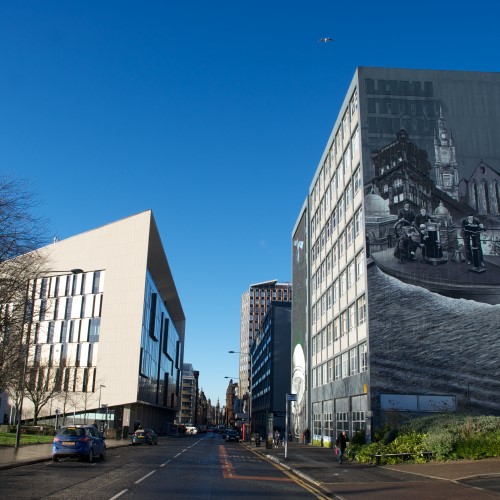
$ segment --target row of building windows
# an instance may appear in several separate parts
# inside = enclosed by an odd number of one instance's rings
[[[90,295],[82,295],[78,297],[67,297],[47,299],[41,299],[38,308],[38,321],[65,319],[64,320],[79,318],[100,317],[102,310],[102,293]]]
[[[335,412],[337,413],[326,412],[322,414],[314,412],[313,415],[313,435],[316,439],[321,436],[330,439],[328,440],[333,444],[336,438],[342,431],[346,431],[349,435],[351,431],[349,428],[349,412]],[[364,430],[365,426],[365,411],[352,411],[352,432],[353,434],[359,431]]]
[[[338,380],[352,376],[368,370],[368,354],[366,341],[333,358],[320,365],[317,366],[312,369],[312,386],[313,388],[328,384]]]
[[[354,241],[355,237],[359,235],[362,230],[363,220],[363,212],[361,206],[355,213],[353,217],[347,222],[345,228],[338,237],[338,252],[335,246],[335,257],[334,264],[335,264],[338,256],[342,257],[348,246]],[[337,214],[335,209],[329,216],[323,229],[311,248],[311,260],[314,265],[315,260],[321,256],[331,237],[333,236],[334,230],[337,226]]]
[[[52,297],[72,296],[90,294],[96,294],[102,291],[102,282],[103,274],[100,270],[95,272],[74,274],[68,275],[47,277],[41,278],[39,289],[38,298],[43,299]]]
[[[348,107],[341,122],[319,175],[313,191],[313,205],[316,206],[316,203],[319,199],[319,194],[322,188],[326,186],[330,176],[330,170],[341,163],[349,162],[359,149],[360,144],[359,139],[360,139],[359,128],[356,127],[351,138],[351,124],[356,122],[356,118],[358,107],[358,95],[356,89],[352,96]]]
[[[352,330],[366,322],[366,297],[364,294],[342,312],[331,322],[316,335],[312,337],[312,354],[316,354],[331,345]]]
[[[33,356],[33,366],[56,367],[60,366],[83,367],[92,367],[96,365],[95,359],[96,348],[96,344],[92,343],[86,343],[82,342],[71,346],[67,344],[54,344],[50,345],[36,344]]]
[[[280,300],[288,301],[289,294],[291,299],[291,290],[285,289],[283,290],[280,289],[272,291],[272,298],[270,290],[254,290],[254,296],[250,296],[250,304],[269,304],[271,299],[276,300],[282,301]]]
[[[356,256],[347,266],[345,270],[340,275],[326,291],[312,306],[312,322],[313,324],[329,311],[335,303],[346,296],[347,290],[353,287],[357,281],[363,277],[365,269],[365,265],[364,250],[362,250]],[[328,265],[320,267],[313,277],[312,286],[312,292],[319,290],[321,285],[326,279],[329,272]]]
[[[354,197],[361,188],[361,169],[359,164],[352,176],[346,180],[346,185],[342,193],[334,204],[334,192],[336,192],[338,181],[338,175],[334,176],[330,184],[326,187],[324,196],[323,196],[319,205],[311,219],[311,231],[314,236],[325,220],[325,225],[331,221],[331,226],[333,230],[342,220],[347,210],[353,202]]]
[[[58,368],[53,376],[54,383],[56,391],[73,392],[94,393],[96,388],[96,368]],[[40,372],[38,376],[43,376]],[[82,399],[87,396],[82,395]]]
[[[331,272],[339,263],[341,258],[343,258],[349,247],[362,232],[362,227],[361,220],[348,226],[348,230],[344,231],[339,237],[337,241],[327,253],[324,259],[318,267],[312,278],[312,289],[313,293],[316,291]],[[351,266],[356,267],[358,278],[363,274],[363,270],[359,269],[360,265],[364,264],[364,255],[362,252],[357,254],[356,259],[356,264],[353,260],[347,267]],[[361,208],[358,212],[361,218]]]
[[[84,320],[54,321],[35,324],[33,344],[49,344],[56,343],[65,344],[70,343],[89,342],[93,343],[99,341],[101,322],[101,318],[88,318]]]

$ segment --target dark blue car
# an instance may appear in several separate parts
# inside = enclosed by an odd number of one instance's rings
[[[53,440],[52,453],[52,459],[55,463],[62,457],[77,457],[85,459],[90,462],[93,462],[94,458],[99,456],[104,460],[106,453],[106,444],[104,438],[97,428],[93,426],[84,426],[68,426],[60,428]]]

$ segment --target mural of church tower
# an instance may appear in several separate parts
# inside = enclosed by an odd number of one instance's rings
[[[454,199],[458,201],[458,186],[459,182],[458,167],[456,159],[455,148],[453,138],[451,134],[448,130],[447,123],[443,116],[442,109],[440,109],[440,116],[437,122],[436,136],[434,140],[435,152],[435,157],[434,174],[437,188],[447,194]]]

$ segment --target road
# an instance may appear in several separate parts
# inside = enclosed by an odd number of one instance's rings
[[[321,492],[298,477],[294,477],[285,469],[257,455],[250,450],[235,442],[225,443],[220,435],[210,433],[185,439],[161,439],[158,446],[131,446],[109,449],[105,460],[97,460],[92,464],[72,459],[63,459],[57,463],[49,462],[2,471],[0,477],[1,497],[7,499],[95,499],[100,500],[141,498],[141,500],[164,498],[172,499],[201,498],[249,498],[264,497],[269,499],[291,497],[298,499],[327,498]]]

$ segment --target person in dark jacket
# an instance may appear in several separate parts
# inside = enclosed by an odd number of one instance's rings
[[[484,227],[480,220],[475,217],[471,212],[466,218],[462,219],[461,226],[461,234],[463,238],[467,262],[468,266],[473,263],[473,254],[472,249],[477,249],[477,259],[480,266],[485,268],[483,261],[483,252],[482,250],[480,233],[484,230]]]
[[[410,208],[410,204],[408,200],[405,200],[404,203],[403,208],[399,209],[398,214],[398,222],[399,222],[404,226],[408,226],[413,225],[413,224],[415,220],[415,215],[414,210]]]
[[[336,443],[335,443],[339,451],[338,452],[338,458],[340,465],[344,459],[345,451],[347,447],[347,443],[349,442],[349,439],[345,430],[337,437]]]

